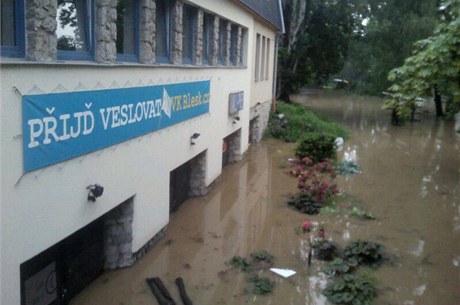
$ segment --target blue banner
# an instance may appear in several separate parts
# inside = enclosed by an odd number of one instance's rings
[[[24,172],[29,172],[125,141],[187,120],[209,112],[210,92],[210,81],[205,81],[198,82],[153,86],[63,93],[32,95],[23,96],[22,104],[23,108],[23,150]]]

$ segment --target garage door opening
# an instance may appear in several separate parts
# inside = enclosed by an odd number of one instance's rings
[[[66,304],[106,270],[124,267],[132,265],[132,239],[133,201],[132,197],[110,211],[34,257],[20,265],[21,289],[21,305],[61,305]]]
[[[170,172],[170,213],[175,212],[179,207],[182,204],[189,198],[193,197],[206,195],[208,191],[205,181],[206,175],[206,150],[195,157]]]
[[[241,129],[239,129],[225,138],[223,139],[222,156],[222,167],[223,167],[229,164],[234,163],[241,160],[242,157],[240,152],[241,148],[240,142],[241,138]]]

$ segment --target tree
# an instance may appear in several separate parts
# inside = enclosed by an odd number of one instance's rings
[[[283,99],[288,99],[289,94],[295,93],[304,85],[316,85],[323,84],[331,74],[337,73],[342,67],[346,57],[348,48],[348,42],[355,29],[356,19],[360,16],[355,13],[357,5],[364,0],[283,0],[283,12],[286,19],[286,33],[280,43],[279,64],[278,91]]]
[[[425,38],[431,35],[437,23],[438,17],[437,10],[438,0],[367,0],[364,9],[360,9],[358,13],[362,14],[361,19],[364,23],[361,31],[356,33],[350,41],[346,65],[339,75],[355,84],[355,88],[358,92],[376,95],[387,89],[390,84],[387,78],[388,72],[404,63],[404,59],[412,53],[412,46],[415,41]]]
[[[411,56],[407,58],[402,66],[393,70],[389,73],[388,78],[392,85],[389,89],[392,97],[385,101],[384,107],[393,108],[399,119],[409,119],[417,107],[416,98],[433,95],[436,107],[437,116],[443,116],[442,101],[444,99],[449,114],[453,114],[460,110],[460,0],[445,0],[440,7],[441,14],[441,22],[431,37],[418,41],[415,45],[415,50]]]

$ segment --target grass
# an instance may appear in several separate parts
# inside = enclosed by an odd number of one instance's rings
[[[281,101],[277,101],[277,112],[270,115],[269,126],[267,130],[267,135],[288,142],[298,142],[304,137],[306,133],[314,133],[312,132],[327,134],[337,137],[348,138],[348,133],[342,125],[325,118],[323,118],[315,114],[301,105],[292,103],[288,103]],[[277,117],[280,114],[284,114],[285,123]]]

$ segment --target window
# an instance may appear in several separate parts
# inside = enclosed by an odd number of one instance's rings
[[[260,71],[259,78],[260,80],[264,80],[265,72],[265,59],[266,53],[265,55],[266,49],[266,37],[264,36],[262,36],[262,42],[261,61],[260,65],[261,69]]]
[[[19,0],[1,0],[1,39],[0,43],[1,47],[1,56],[10,57],[24,57],[24,14],[23,1]]]
[[[237,50],[238,44],[238,25],[232,24],[231,29],[231,63],[236,66],[238,63],[238,54]]]
[[[138,55],[139,42],[138,7],[138,0],[117,0],[117,37],[116,42],[117,60],[124,61],[137,61]]]
[[[171,2],[166,0],[156,0],[156,32],[155,36],[156,44],[156,61],[162,63],[168,63],[171,50],[171,23],[172,11]]]
[[[213,27],[213,21],[214,19],[212,15],[206,13],[204,14],[203,25],[203,43],[202,56],[202,60],[203,64],[208,64],[210,63],[211,55],[211,46]]]
[[[63,0],[58,1],[57,16],[56,15],[57,27],[56,32],[57,38],[58,59],[91,59],[92,53],[92,40],[89,19],[90,21],[91,11],[88,7],[86,0]]]
[[[247,37],[247,30],[243,28],[242,31],[241,35],[240,50],[240,63],[241,65],[245,65],[244,58],[245,60],[245,50],[244,46],[245,40]]]
[[[194,52],[194,36],[196,31],[194,29],[197,16],[197,10],[193,7],[184,3],[183,12],[183,32],[182,57],[183,63],[188,63],[188,64],[192,63],[192,60]]]
[[[269,78],[269,74],[270,50],[270,40],[271,39],[267,38],[266,43],[266,55],[265,74],[265,80],[268,80]]]
[[[260,53],[261,35],[259,34],[257,34],[256,39],[256,45],[255,70],[255,81],[258,81],[260,76]]]
[[[225,65],[226,48],[227,44],[227,22],[226,20],[220,19],[219,28],[219,48],[218,59],[218,63],[222,65]]]

